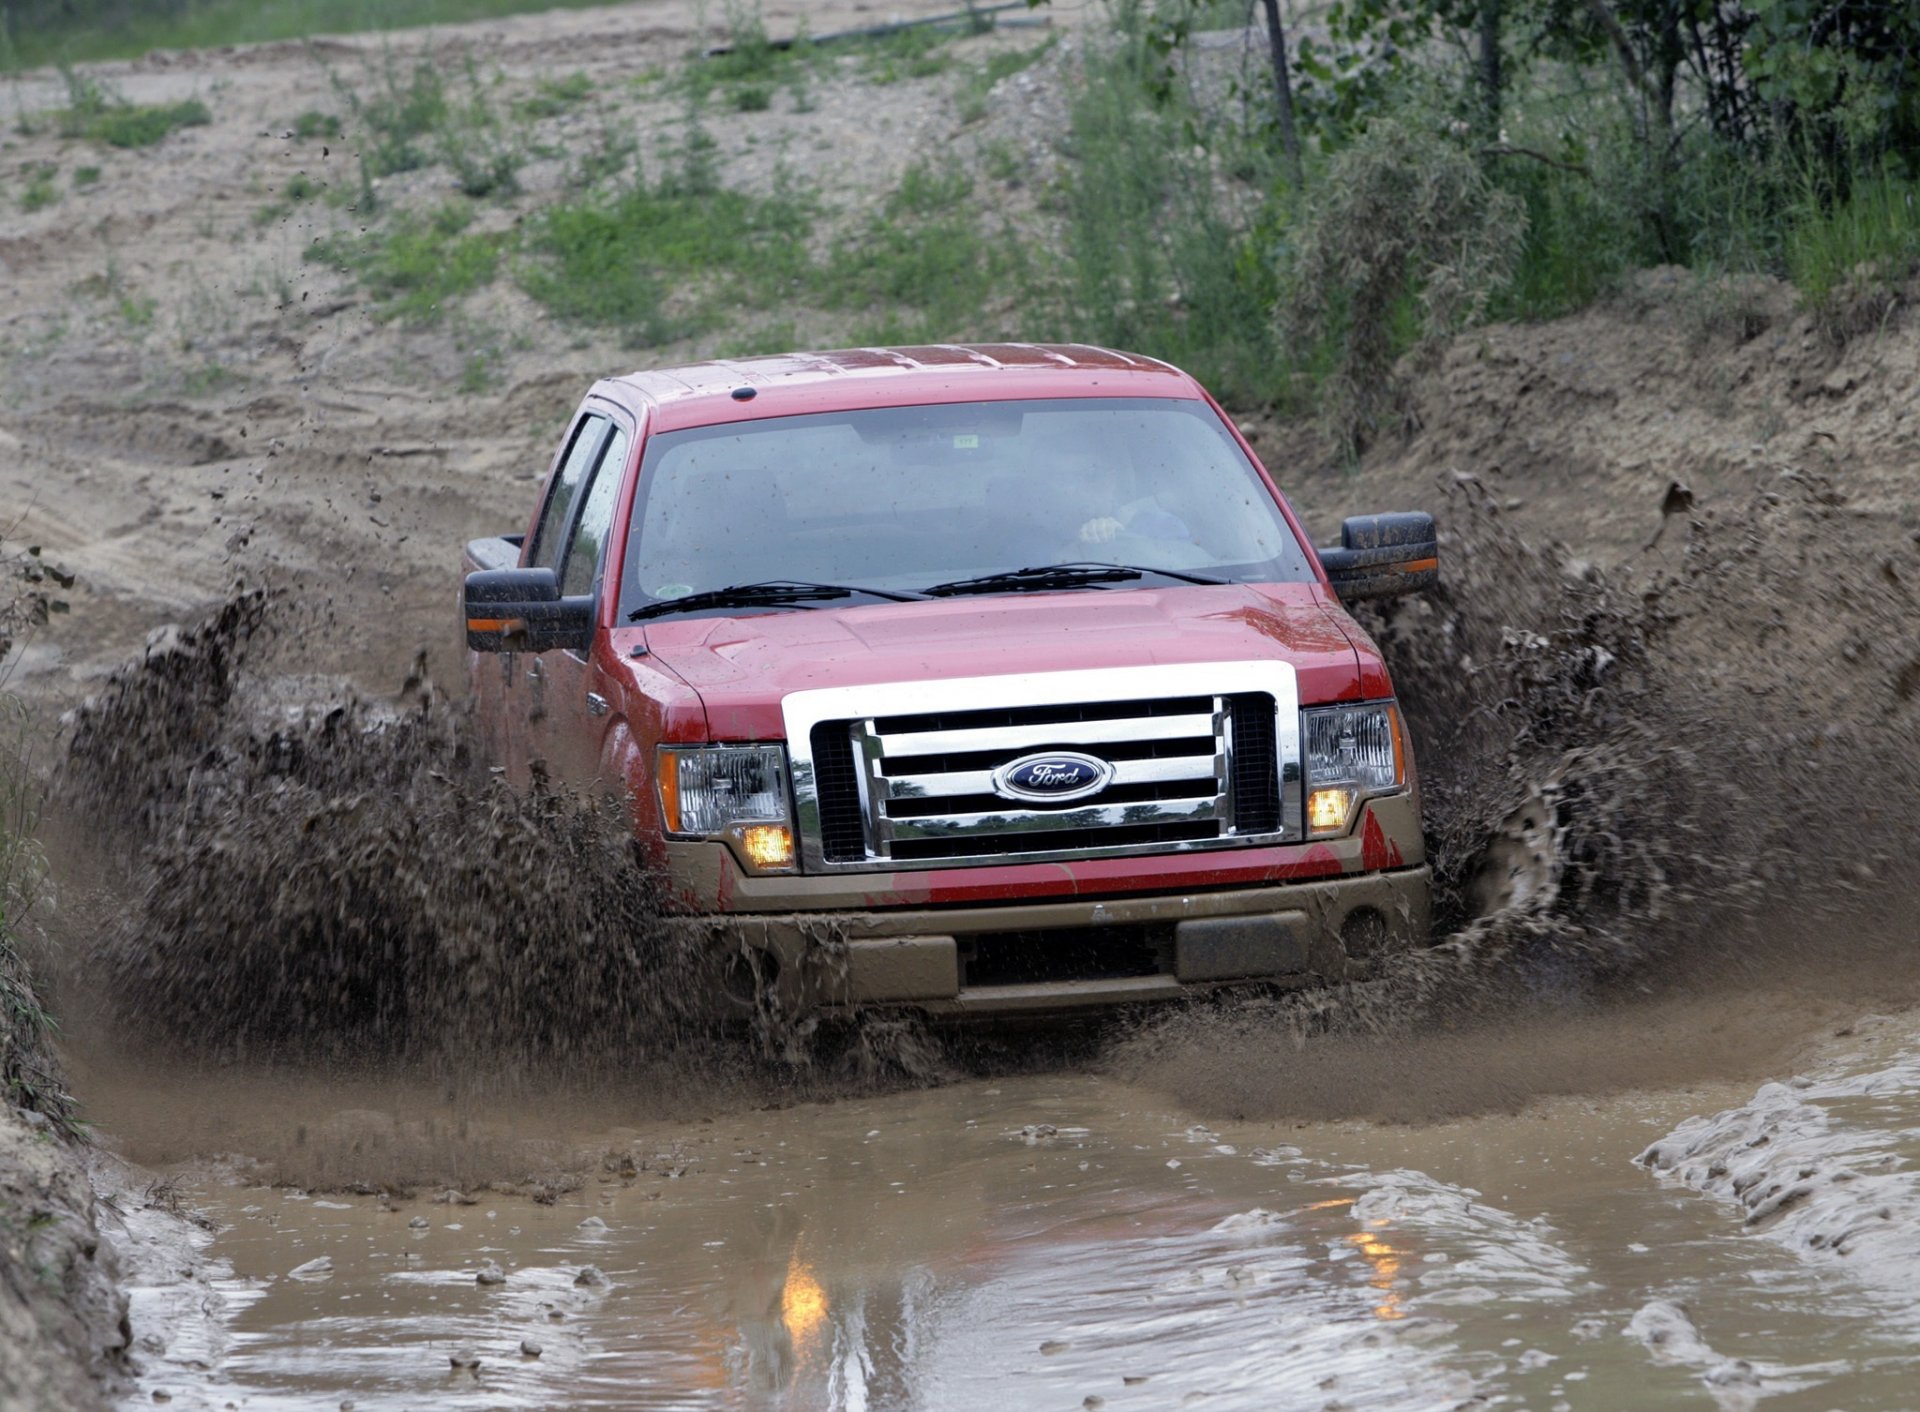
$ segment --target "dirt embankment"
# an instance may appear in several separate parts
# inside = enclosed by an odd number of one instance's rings
[[[54,1135],[40,1116],[0,1104],[0,1407],[81,1409],[101,1404],[101,1390],[124,1375],[132,1338],[117,1256],[99,1228],[100,1212],[81,1152]]]

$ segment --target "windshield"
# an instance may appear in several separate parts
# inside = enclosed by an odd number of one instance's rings
[[[628,546],[622,606],[627,611],[736,585],[790,580],[915,592],[944,583],[1037,566],[1095,561],[1252,582],[1310,581],[1314,573],[1267,487],[1209,406],[1193,400],[1095,398],[918,406],[767,419],[658,434],[649,438]]]

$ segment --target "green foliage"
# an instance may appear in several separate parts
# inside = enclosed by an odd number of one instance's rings
[[[774,91],[770,86],[762,84],[745,84],[735,87],[730,95],[736,111],[747,112],[765,111],[771,107]]]
[[[306,110],[297,116],[292,125],[292,131],[295,137],[302,140],[325,139],[338,139],[342,133],[341,119],[336,115],[315,110]]]
[[[468,234],[474,213],[466,204],[449,202],[425,219],[406,213],[395,218],[390,228],[354,237],[339,236],[307,246],[306,258],[357,275],[360,286],[377,301],[380,316],[422,325],[437,321],[457,298],[494,280],[507,237],[500,234]]]
[[[774,93],[783,87],[790,91],[796,112],[811,109],[810,76],[825,60],[803,34],[787,45],[775,45],[757,11],[730,4],[728,11],[730,38],[724,52],[692,61],[682,79],[686,94],[696,102],[703,102],[718,92],[727,106],[737,111],[764,111],[770,107]]]
[[[0,11],[0,69],[21,70],[63,59],[76,62],[136,57],[154,49],[205,48],[335,33],[391,31],[562,8],[560,0],[10,0]],[[566,9],[618,3],[622,0],[564,0]]]
[[[918,342],[952,340],[976,332],[984,309],[1013,297],[1020,281],[1019,246],[989,237],[973,200],[973,178],[961,169],[913,165],[875,219],[836,244],[812,285],[828,308],[858,311],[863,319],[860,342]]]
[[[152,146],[183,127],[205,125],[212,120],[206,105],[195,98],[171,104],[145,106],[130,104],[95,79],[63,65],[61,72],[68,90],[69,106],[56,115],[59,134],[65,138],[98,140],[123,149]]]
[[[1003,50],[990,55],[984,63],[969,72],[960,89],[959,100],[962,121],[970,124],[984,120],[988,115],[988,96],[1001,81],[1024,71],[1045,57],[1054,47],[1056,40],[1050,35],[1044,43],[1022,50]]]
[[[75,189],[90,187],[98,183],[102,175],[102,168],[92,165],[85,165],[76,168],[72,174],[71,183]]]
[[[935,76],[951,66],[953,59],[946,46],[955,32],[930,25],[895,31],[866,41],[861,46],[860,74],[869,82],[880,85]]]
[[[487,96],[477,72],[470,62],[466,69],[467,91],[463,101],[445,107],[437,135],[436,151],[441,161],[451,170],[462,193],[475,199],[491,195],[507,196],[519,193],[517,174],[526,157],[516,137],[505,127]]]
[[[1160,90],[1157,50],[1136,32],[1109,55],[1091,57],[1073,98],[1067,163],[1058,199],[1066,222],[1063,255],[1034,276],[1045,296],[1058,304],[1062,329],[1076,338],[1144,352],[1185,366],[1218,394],[1241,405],[1272,402],[1283,394],[1291,374],[1275,338],[1269,311],[1278,292],[1272,254],[1284,239],[1285,217],[1273,153],[1204,115],[1176,88]]]
[[[537,81],[534,93],[515,102],[513,106],[514,115],[526,119],[539,120],[558,116],[584,103],[593,95],[592,82],[585,73],[577,71],[560,78],[542,78]]]
[[[619,329],[636,346],[653,346],[714,325],[728,304],[757,307],[780,297],[808,272],[805,243],[813,217],[808,203],[790,194],[760,197],[721,188],[712,180],[709,157],[697,128],[689,137],[681,171],[650,183],[641,175],[610,195],[589,194],[548,207],[532,225],[529,247],[533,257],[520,276],[524,289],[560,317]]]
[[[417,169],[429,159],[419,140],[443,125],[449,108],[438,67],[426,58],[418,59],[404,75],[391,52],[383,57],[372,96],[365,98],[333,74],[334,85],[353,117],[371,139],[361,154],[370,178]]]
[[[1394,363],[1409,341],[1426,346],[1483,316],[1495,288],[1507,281],[1517,264],[1525,233],[1525,210],[1520,200],[1494,186],[1471,157],[1435,134],[1399,120],[1374,123],[1363,138],[1336,157],[1299,216],[1280,309],[1283,331],[1294,345],[1332,344],[1338,349],[1333,371],[1323,388],[1324,414],[1334,436],[1356,453],[1404,409],[1404,391],[1394,377]]]
[[[299,172],[290,178],[284,188],[284,195],[290,202],[301,202],[311,199],[320,193],[321,187],[304,172]]]
[[[33,164],[27,170],[27,179],[20,198],[20,205],[23,212],[32,213],[55,203],[59,198],[55,182],[58,171],[56,164],[42,162]]]
[[[1808,199],[1790,217],[1784,244],[1785,264],[1804,301],[1831,335],[1841,339],[1876,326],[1891,310],[1898,292],[1920,268],[1920,183],[1890,168],[1856,183],[1847,198],[1834,204]]]
[[[1844,172],[1857,168],[1872,177],[1884,162],[1893,162],[1905,177],[1920,177],[1920,6],[1895,0],[1746,0],[1741,8],[1748,17],[1741,77],[1750,85],[1753,109],[1768,114],[1775,138],[1841,161]]]

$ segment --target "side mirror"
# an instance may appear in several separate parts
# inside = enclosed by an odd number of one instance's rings
[[[1432,516],[1422,512],[1400,512],[1348,518],[1343,522],[1341,547],[1318,550],[1320,560],[1336,593],[1344,601],[1395,596],[1432,587],[1439,581],[1437,537]]]
[[[465,578],[464,600],[468,648],[484,652],[517,651],[539,652],[553,648],[587,649],[591,641],[594,599],[589,595],[562,598],[557,576],[551,568],[515,568],[476,571]]]

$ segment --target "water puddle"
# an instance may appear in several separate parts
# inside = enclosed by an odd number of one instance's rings
[[[136,1334],[150,1339],[137,1404],[165,1392],[176,1406],[820,1408],[1531,1407],[1909,1407],[1917,1357],[1875,1290],[1779,1241],[1752,1237],[1738,1212],[1636,1167],[1632,1158],[1695,1113],[1737,1106],[1752,1094],[1729,1086],[1613,1101],[1556,1100],[1513,1115],[1406,1128],[1334,1123],[1200,1124],[1134,1086],[1081,1073],[962,1082],[938,1089],[636,1129],[574,1127],[579,1183],[388,1198],[257,1186],[199,1165],[186,1198],[214,1221],[193,1328],[176,1281],[148,1271],[135,1298]],[[1919,1089],[1880,1084],[1871,1097],[1920,1120]]]

